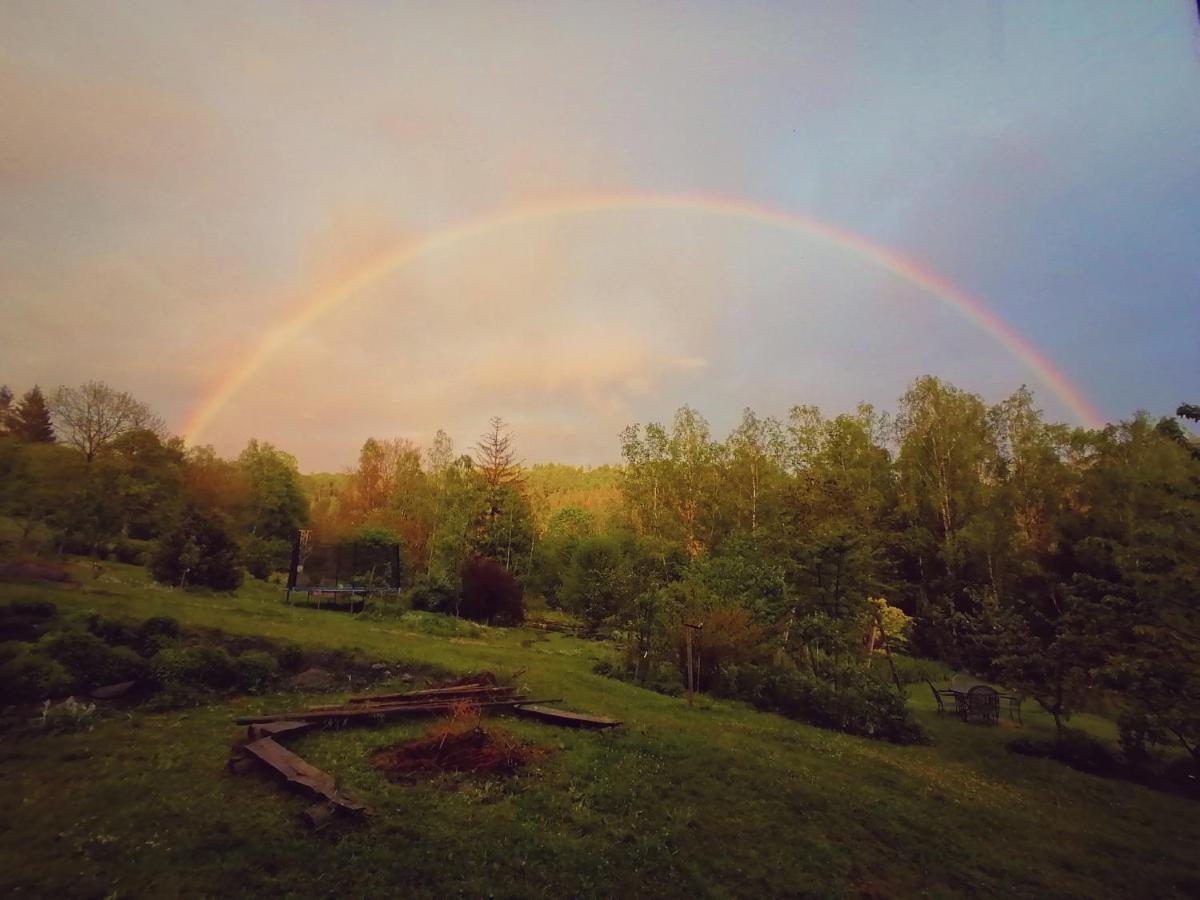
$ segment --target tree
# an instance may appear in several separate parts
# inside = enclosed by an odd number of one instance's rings
[[[301,486],[297,463],[293,456],[266,443],[251,439],[238,458],[237,465],[242,472],[248,489],[246,504],[241,514],[242,526],[249,535],[262,539],[291,543],[296,531],[306,525],[308,517],[308,500]]]
[[[518,487],[522,480],[521,464],[516,456],[508,426],[498,417],[493,417],[490,421],[490,430],[483,435],[475,447],[475,461],[487,487],[493,491],[505,487]]]
[[[453,442],[444,430],[439,428],[436,433],[432,443],[426,454],[427,467],[431,475],[437,475],[454,463]]]
[[[99,381],[89,381],[77,388],[61,387],[55,391],[51,399],[51,407],[65,442],[79,449],[89,463],[117,437],[134,430],[147,430],[161,435],[165,428],[165,423],[144,404],[125,392],[118,391]]]
[[[745,408],[741,423],[730,436],[727,445],[727,457],[729,461],[729,476],[733,483],[736,515],[741,530],[752,532],[758,528],[763,509],[778,496],[784,470],[785,440],[782,425],[773,418],[760,419],[751,409]]]
[[[53,443],[56,438],[49,411],[44,396],[36,385],[27,392],[13,409],[8,417],[8,430],[17,440],[28,443]]]
[[[155,579],[163,583],[185,587],[189,584],[199,584],[218,590],[234,590],[242,583],[243,575],[239,562],[238,548],[224,519],[219,515],[190,506],[161,538],[151,562],[151,571]]]

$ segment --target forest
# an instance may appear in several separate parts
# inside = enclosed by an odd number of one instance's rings
[[[1162,749],[1200,765],[1200,443],[1179,421],[1200,418],[1194,405],[1157,420],[1143,413],[1098,430],[1047,422],[1024,386],[996,405],[931,376],[911,383],[892,414],[865,405],[834,417],[800,404],[778,419],[748,410],[723,440],[695,408],[680,408],[670,421],[630,425],[619,435],[621,464],[592,467],[521,463],[517,438],[501,419],[492,419],[474,447],[459,448],[440,430],[425,447],[404,438],[368,437],[352,470],[303,475],[288,451],[254,439],[232,460],[173,436],[147,405],[100,382],[0,396],[0,539],[7,564],[71,555],[145,565],[159,582],[177,589],[235,590],[247,577],[281,584],[298,529],[321,541],[388,540],[402,547],[404,607],[507,625],[531,616],[564,615],[620,647],[619,663],[604,663],[602,673],[670,694],[683,691],[682,623],[697,623],[698,688],[832,728],[904,743],[924,739],[906,708],[904,685],[922,679],[921,660],[935,661],[1015,689],[1052,715],[1063,748],[1078,738],[1068,726],[1073,713],[1099,710],[1117,721],[1124,764],[1136,768]]]

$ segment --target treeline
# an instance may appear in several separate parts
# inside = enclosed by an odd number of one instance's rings
[[[251,441],[235,461],[218,458],[210,447],[186,448],[180,438],[167,436],[163,422],[143,403],[98,381],[75,388],[61,387],[46,398],[36,386],[15,404],[8,388],[0,388],[0,512],[17,525],[4,551],[19,554],[34,551],[64,552],[148,565],[159,580],[178,585],[198,584],[229,590],[241,583],[244,568],[263,578],[286,560],[295,532],[308,521],[308,505],[294,458],[268,444]]]
[[[503,594],[504,621],[520,619],[521,590],[618,638],[625,660],[613,674],[676,691],[687,668],[681,624],[697,623],[698,686],[859,733],[912,737],[890,652],[904,649],[998,681],[1035,699],[1062,724],[1072,712],[1101,700],[1116,710],[1130,759],[1154,744],[1175,744],[1196,757],[1200,732],[1200,449],[1176,419],[1140,416],[1098,431],[1046,422],[1026,389],[995,405],[929,376],[912,384],[892,417],[866,406],[831,419],[812,406],[797,406],[782,420],[747,412],[730,435],[717,438],[699,412],[685,406],[668,424],[633,425],[621,434],[622,467],[522,466],[508,429],[498,419],[468,452],[458,452],[443,431],[425,448],[401,439],[367,439],[354,469],[334,476],[301,476],[291,455],[255,440],[233,461],[169,438],[145,406],[100,384],[5,399],[0,444],[0,510],[19,524],[18,545],[48,539],[55,549],[145,561],[167,583],[231,587],[246,570],[261,578],[283,569],[297,528],[328,544],[365,533],[401,544],[409,599],[416,607],[498,620],[477,591]]]

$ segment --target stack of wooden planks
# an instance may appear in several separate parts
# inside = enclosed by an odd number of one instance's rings
[[[493,678],[481,679],[476,682],[422,690],[351,697],[343,704],[318,706],[293,712],[242,717],[236,722],[248,726],[247,740],[235,748],[230,763],[231,771],[242,772],[263,764],[290,784],[320,800],[306,811],[305,816],[314,827],[322,827],[338,812],[362,814],[370,812],[367,807],[337,787],[333,777],[311,765],[278,743],[277,739],[302,733],[318,724],[359,723],[401,716],[448,714],[457,704],[468,703],[484,711],[510,709],[519,715],[555,724],[579,728],[604,729],[620,725],[617,720],[563,711],[542,705],[556,700],[530,701],[512,687],[496,685]]]

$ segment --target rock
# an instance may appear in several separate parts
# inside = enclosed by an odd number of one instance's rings
[[[313,690],[333,687],[336,683],[336,677],[329,671],[316,667],[312,667],[292,677],[287,681],[289,685],[296,688]]]
[[[119,697],[127,693],[136,683],[135,681],[128,681],[100,687],[93,690],[90,695],[92,699],[111,699]]]

